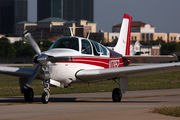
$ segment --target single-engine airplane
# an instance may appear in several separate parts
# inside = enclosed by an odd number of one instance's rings
[[[86,83],[103,81],[108,80],[114,80],[119,86],[119,88],[115,88],[112,92],[112,98],[113,102],[120,102],[123,94],[125,93],[128,82],[128,78],[136,76],[146,75],[180,70],[180,63],[168,63],[151,65],[137,66],[133,66],[127,67],[131,62],[135,60],[140,59],[147,62],[160,61],[176,61],[177,57],[172,55],[164,56],[130,56],[130,44],[131,26],[131,22],[132,18],[129,14],[124,14],[122,25],[117,43],[115,47],[111,49],[100,44],[94,41],[87,38],[78,37],[74,36],[68,36],[57,39],[50,47],[46,52],[41,52],[37,44],[29,32],[25,30],[24,35],[33,48],[37,54],[33,57],[33,62],[35,69],[20,68],[12,67],[0,67],[0,73],[5,74],[16,76],[20,76],[19,81],[21,91],[24,95],[25,101],[32,102],[34,97],[34,93],[32,88],[30,86],[34,79],[37,78],[43,81],[44,87],[44,92],[42,95],[42,103],[46,104],[49,100],[50,95],[49,90],[50,85],[61,87],[64,87],[65,85],[69,85],[74,82],[84,82]],[[118,82],[116,81],[118,78]]]

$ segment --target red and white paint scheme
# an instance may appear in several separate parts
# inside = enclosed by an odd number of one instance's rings
[[[121,28],[121,32],[120,32],[118,41],[115,47],[114,48],[115,51],[122,54],[123,56],[126,55],[130,55],[130,45],[131,29],[131,25],[132,17],[126,14],[124,14],[124,16]]]
[[[52,56],[56,58],[58,57],[65,58],[65,60],[62,60],[64,59],[54,61],[57,67],[51,65],[52,63],[50,62],[45,64],[48,65],[48,66],[50,77],[53,81],[54,80],[62,82],[61,84],[69,84],[72,82],[79,82],[86,81],[85,79],[81,80],[77,76],[73,76],[77,74],[77,71],[84,70],[113,68],[123,67],[129,65],[130,61],[126,59],[123,60],[121,53],[122,51],[123,55],[129,55],[130,47],[130,40],[131,22],[132,18],[130,15],[124,14],[123,22],[122,27],[117,45],[114,47],[114,51],[113,51],[98,43],[94,41],[84,38],[72,36],[67,37],[63,37],[56,40],[49,49],[48,51],[41,53],[48,56]],[[37,60],[38,57],[33,58]],[[58,73],[60,74],[53,74],[55,73],[59,72]],[[92,80],[93,83],[96,80]],[[36,64],[38,65],[38,61]],[[90,82],[92,81],[87,81]]]
[[[142,66],[134,66],[126,67],[133,61],[137,61],[137,60],[149,62],[156,61],[173,61],[177,60],[177,56],[129,56],[130,48],[131,22],[132,18],[130,15],[124,14],[122,25],[120,33],[119,38],[115,47],[110,49],[92,40],[85,38],[74,36],[70,36],[64,37],[57,39],[50,47],[48,51],[42,52],[40,51],[39,47],[29,32],[25,30],[24,35],[33,48],[37,54],[33,57],[33,62],[35,69],[20,68],[10,67],[0,67],[0,73],[5,74],[21,77],[19,80],[21,91],[24,95],[25,101],[32,102],[34,97],[34,93],[32,88],[30,86],[34,79],[37,78],[43,81],[44,87],[44,92],[42,95],[42,103],[48,103],[49,97],[49,89],[50,85],[61,87],[67,86],[75,82],[84,82],[86,83],[103,81],[108,80],[118,80],[120,88],[115,88],[112,93],[112,98],[114,102],[120,102],[123,94],[125,93],[128,82],[128,78],[136,76],[158,73],[160,73],[172,71],[179,70],[180,63],[173,63],[161,64]]]

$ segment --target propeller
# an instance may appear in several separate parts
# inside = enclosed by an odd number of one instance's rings
[[[39,47],[31,35],[26,29],[24,32],[24,36],[32,47],[33,47],[34,51],[38,54],[38,56],[37,60],[39,61],[43,61],[44,62],[40,62],[39,66],[38,64],[33,73],[26,84],[25,83],[25,88],[30,87],[30,85],[36,77],[37,76],[42,65],[42,63],[46,62],[45,61],[48,62],[46,61],[47,55],[43,54],[41,54],[41,51]]]
[[[67,61],[72,59],[71,57],[67,56],[67,57],[65,56],[61,57],[57,57],[49,56],[43,53],[41,53],[41,51],[38,45],[33,38],[30,33],[26,30],[24,32],[24,36],[32,47],[33,47],[34,51],[38,54],[37,60],[39,64],[35,69],[33,73],[26,84],[25,83],[25,88],[30,87],[30,85],[36,77],[37,76],[39,72],[41,67],[43,67],[41,66],[49,61],[53,62],[60,61]]]

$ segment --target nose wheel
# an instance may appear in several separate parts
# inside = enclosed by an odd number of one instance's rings
[[[49,100],[50,95],[49,91],[51,90],[49,88],[50,84],[49,80],[45,80],[44,83],[44,94],[43,92],[42,96],[41,100],[42,98],[42,103],[45,104],[47,104]]]
[[[42,102],[43,104],[47,104],[49,100],[49,94],[48,96],[49,92],[44,92],[42,95]]]

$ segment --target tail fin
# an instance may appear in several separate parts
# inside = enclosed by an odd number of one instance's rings
[[[114,48],[115,51],[123,55],[123,56],[126,55],[130,55],[130,42],[131,30],[131,26],[132,16],[128,15],[129,14],[124,14],[123,21],[122,23],[120,32],[118,40],[116,46]]]

